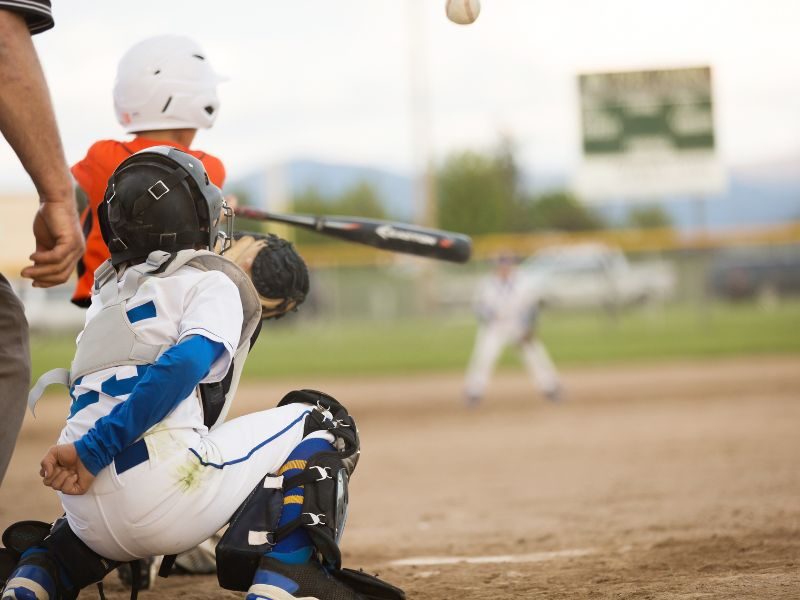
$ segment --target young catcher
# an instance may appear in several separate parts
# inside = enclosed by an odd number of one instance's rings
[[[309,283],[308,271],[303,260],[296,252],[291,243],[273,234],[263,234],[251,232],[238,232],[233,234],[233,240],[225,256],[241,267],[250,278],[258,292],[262,308],[261,317],[262,321],[281,318],[290,311],[296,312],[299,305],[303,303],[308,293]],[[215,550],[220,537],[219,532],[199,545],[175,556],[173,572],[188,575],[214,574],[217,570]],[[119,566],[118,573],[121,580],[128,588],[151,589],[155,583],[156,575],[161,571],[165,577],[170,573],[170,565],[162,563],[163,557],[159,555]],[[207,424],[223,421],[224,416],[220,414],[230,387],[233,371],[231,370],[225,380],[217,384],[207,384],[200,387],[204,409],[204,419]],[[251,347],[260,333],[261,323],[251,339]]]
[[[40,462],[44,484],[58,491],[66,515],[51,526],[21,521],[2,534],[5,547],[0,554],[0,580],[6,580],[1,599],[67,600],[75,598],[81,589],[100,580],[120,563],[157,555],[173,555],[193,547],[230,523],[216,550],[219,582],[228,589],[247,591],[247,600],[327,599],[340,600],[403,599],[402,591],[366,574],[341,568],[339,542],[347,512],[349,479],[359,457],[359,439],[354,420],[337,400],[319,391],[290,391],[276,407],[222,423],[238,383],[238,377],[262,315],[262,301],[247,274],[229,259],[214,253],[224,202],[220,190],[210,182],[201,161],[177,149],[160,145],[137,153],[125,160],[113,173],[97,216],[112,258],[96,271],[92,300],[71,369],[46,373],[31,393],[33,401],[47,383],[63,382],[70,386],[71,406],[61,437]]]
[[[215,89],[222,78],[214,72],[204,51],[192,39],[174,35],[162,35],[143,40],[128,50],[119,63],[113,93],[116,116],[126,133],[133,134],[133,139],[128,141],[104,140],[93,143],[85,157],[71,168],[72,174],[88,201],[81,217],[87,248],[78,265],[78,280],[72,300],[77,306],[88,307],[90,303],[94,272],[110,256],[99,227],[97,210],[102,200],[110,176],[121,162],[136,152],[157,145],[169,145],[182,150],[201,160],[212,183],[220,188],[224,184],[225,168],[219,159],[199,150],[190,149],[198,129],[213,127],[220,105]]]
[[[189,153],[202,161],[211,182],[218,187],[223,187],[226,170],[219,159],[202,151],[190,149],[199,128],[213,127],[220,105],[216,89],[222,79],[212,68],[206,54],[198,44],[185,36],[162,35],[145,39],[130,48],[119,62],[113,93],[115,113],[125,132],[135,136],[129,141],[103,140],[92,144],[85,157],[70,169],[88,204],[80,217],[87,246],[77,265],[77,281],[71,302],[86,309],[90,304],[95,271],[110,255],[99,227],[98,212],[109,178],[119,164],[135,152],[157,145],[169,145]],[[191,555],[178,557],[178,565],[203,572],[213,565],[203,552],[195,552]],[[142,588],[150,588],[154,575],[153,569],[145,568]],[[127,584],[130,571],[126,564],[119,573]],[[151,559],[146,567],[154,566],[155,561]]]

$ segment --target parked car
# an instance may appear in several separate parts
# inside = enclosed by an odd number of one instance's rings
[[[800,294],[800,249],[796,245],[763,249],[734,249],[721,252],[713,258],[708,271],[708,284],[712,294],[718,297],[735,300],[756,299],[763,301],[770,301],[782,296]]]
[[[573,245],[562,245],[545,248],[523,262],[521,267],[528,276],[534,279],[543,305],[548,306],[576,308],[601,307],[611,308],[656,301],[663,301],[671,297],[675,290],[675,274],[671,265],[662,261],[651,261],[631,264],[620,249],[597,243],[586,243]]]

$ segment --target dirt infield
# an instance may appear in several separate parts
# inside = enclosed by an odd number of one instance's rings
[[[521,373],[509,372],[496,376],[484,405],[472,411],[461,408],[459,394],[460,378],[453,375],[387,379],[275,382],[243,388],[237,409],[240,413],[271,406],[291,387],[317,387],[341,398],[358,418],[362,439],[362,458],[352,484],[350,518],[343,542],[345,565],[364,567],[405,588],[410,599],[627,598],[800,598],[800,359],[783,357],[572,370],[565,373],[569,399],[556,406],[539,399]],[[39,419],[26,421],[18,449],[0,495],[0,526],[21,518],[51,519],[59,513],[55,497],[38,483],[38,460],[55,436],[65,409],[53,399],[41,404]],[[201,599],[243,597],[219,590],[213,577],[172,577],[139,597]],[[114,577],[108,577],[109,599],[128,598]],[[98,597],[92,589],[80,597]]]

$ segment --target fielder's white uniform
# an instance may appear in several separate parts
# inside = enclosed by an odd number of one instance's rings
[[[469,401],[477,402],[483,395],[496,363],[505,347],[510,344],[519,345],[525,367],[540,392],[552,399],[556,398],[560,389],[559,377],[544,345],[537,338],[534,330],[538,299],[533,281],[514,270],[505,277],[495,274],[482,279],[477,291],[474,305],[480,324],[466,377],[465,392]],[[526,334],[534,332],[527,341]]]
[[[71,528],[87,545],[102,556],[119,561],[185,551],[218,532],[265,474],[275,473],[303,438],[304,419],[311,407],[300,403],[239,417],[208,432],[204,424],[200,400],[195,390],[154,426],[145,432],[139,452],[118,454],[112,463],[101,470],[86,494],[75,496],[59,494]],[[182,266],[171,277],[149,277],[126,303],[127,316],[142,339],[149,343],[174,345],[190,336],[202,336],[225,347],[202,382],[220,381],[226,374],[239,341],[243,317],[240,297],[236,286],[224,273]],[[120,408],[147,366],[118,366],[89,374],[77,381],[71,390],[73,401],[69,417],[58,443],[72,443],[82,438],[99,419]],[[100,312],[102,301],[96,295],[87,313],[87,323]],[[309,435],[334,440],[327,431]]]

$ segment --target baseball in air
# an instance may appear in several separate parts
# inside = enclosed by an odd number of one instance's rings
[[[446,0],[446,14],[450,21],[462,25],[472,24],[477,18],[480,12],[480,0]]]

